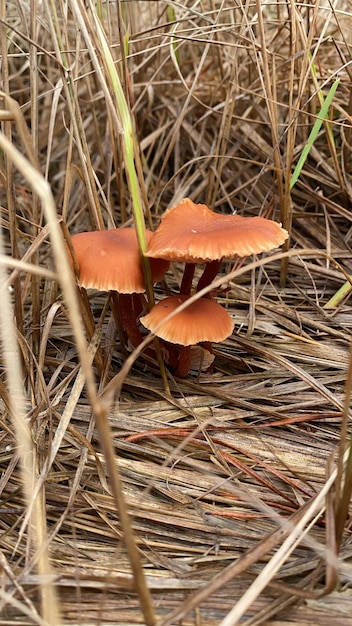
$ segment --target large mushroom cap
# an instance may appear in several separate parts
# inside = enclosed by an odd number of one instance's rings
[[[87,289],[94,288],[103,291],[113,290],[127,294],[145,292],[145,283],[140,258],[138,243],[135,229],[131,228],[124,229],[114,229],[103,231],[82,232],[72,236],[72,242],[79,268],[78,280],[81,286]],[[153,283],[161,280],[168,268],[169,262],[158,259],[151,259],[150,263]],[[152,237],[152,231],[146,231],[147,242]]]
[[[171,319],[164,321],[167,316],[187,300],[187,296],[178,295],[168,297],[157,303],[148,314],[140,318],[142,324],[157,336],[169,342],[185,346],[194,345],[200,342],[221,342],[233,332],[234,324],[231,318],[223,307],[213,300],[206,298],[200,298],[191,304],[181,312],[175,314]]]
[[[242,257],[271,250],[283,244],[289,234],[277,222],[261,217],[244,217],[236,215],[227,215],[215,213],[205,205],[195,203],[187,197],[174,207],[166,211],[158,228],[150,239],[145,256],[189,263],[199,263],[218,260],[225,258]]]

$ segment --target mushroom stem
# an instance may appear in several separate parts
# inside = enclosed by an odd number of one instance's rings
[[[191,361],[191,345],[185,346],[179,345],[177,346],[178,352],[178,364],[174,372],[174,375],[180,378],[185,378],[188,374],[190,369]]]
[[[112,301],[114,305],[114,312],[115,318],[120,335],[124,332],[134,348],[142,342],[143,338],[137,320],[143,309],[140,294],[117,294],[117,292],[112,292]]]
[[[210,284],[214,279],[217,275],[221,264],[221,259],[209,262],[206,265],[202,275],[199,280],[197,287],[197,291],[199,291]]]
[[[178,346],[159,338],[160,346],[162,354],[164,361],[169,367],[173,372],[177,366],[178,362]]]
[[[186,263],[185,265],[184,272],[181,284],[180,290],[180,294],[185,295],[191,295],[192,285],[195,269],[195,264],[191,263]]]
[[[174,375],[180,378],[185,378],[189,372],[191,364],[191,351],[190,346],[184,346],[176,344],[161,340],[162,345],[167,352],[165,355],[165,360],[170,369]]]
[[[111,307],[113,316],[120,341],[120,346],[125,359],[128,353],[127,350],[127,339],[126,332],[122,324],[119,301],[119,294],[114,290],[110,291]]]

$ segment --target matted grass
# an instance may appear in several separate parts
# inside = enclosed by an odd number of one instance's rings
[[[351,274],[351,89],[352,15],[348,0],[314,2],[136,2],[7,2],[0,0],[1,83],[1,176],[0,319],[1,323],[0,400],[0,567],[0,625],[19,625],[192,624],[247,625],[347,625],[352,611],[350,406],[352,363],[350,354],[352,315],[348,299],[332,309],[325,307]],[[163,212],[186,195],[220,212],[267,216],[281,222],[291,235],[283,250],[262,258],[226,263],[212,289],[235,321],[235,334],[216,347],[214,372],[163,381],[157,363],[135,351],[125,362],[107,294],[89,293],[94,323],[87,343],[74,281],[68,266],[63,234],[139,223],[143,250],[143,222],[155,229]],[[150,298],[176,292],[182,277],[182,265],[174,265]]]

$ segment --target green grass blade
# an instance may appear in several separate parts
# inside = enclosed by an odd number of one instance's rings
[[[330,106],[336,91],[339,85],[340,79],[337,79],[332,85],[325,100],[322,100],[322,105],[319,113],[311,131],[308,139],[292,175],[290,183],[290,189],[292,189],[299,177],[309,153],[317,137],[323,123],[327,118]]]
[[[138,242],[142,256],[142,260],[146,281],[148,302],[151,306],[154,302],[154,296],[149,261],[144,255],[147,246],[145,222],[137,173],[135,163],[135,140],[134,126],[132,118],[119,76],[115,66],[105,34],[97,15],[93,14],[101,49],[102,57],[115,95],[116,101],[123,133],[122,133],[124,157],[129,189],[131,194],[133,212]]]
[[[336,292],[329,300],[324,306],[324,309],[331,309],[335,308],[340,305],[340,304],[352,290],[352,282],[347,281],[336,291]],[[352,281],[352,276],[350,276],[351,281]]]

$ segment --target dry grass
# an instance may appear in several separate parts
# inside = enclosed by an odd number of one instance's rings
[[[1,323],[0,400],[0,529],[0,625],[109,624],[213,624],[345,626],[351,618],[351,559],[350,478],[351,309],[348,299],[333,310],[323,309],[351,271],[352,12],[347,0],[305,3],[233,2],[101,2],[70,0],[66,3],[0,0],[1,84],[1,175],[0,318]],[[291,235],[283,253],[226,266],[215,287],[236,322],[235,334],[216,348],[215,372],[176,381],[169,374],[170,396],[155,364],[134,352],[125,367],[107,295],[90,294],[96,332],[87,348],[74,284],[66,259],[61,226],[71,233],[132,223],[139,203],[148,224],[155,226],[164,210],[186,196],[224,212],[269,216],[283,223]],[[329,89],[339,79],[332,105],[293,189],[289,181]],[[181,281],[181,267],[175,266],[155,294],[173,291]],[[120,129],[133,119],[132,160]],[[103,348],[105,371],[98,377],[93,356]],[[133,535],[128,535],[128,519],[132,519]]]

